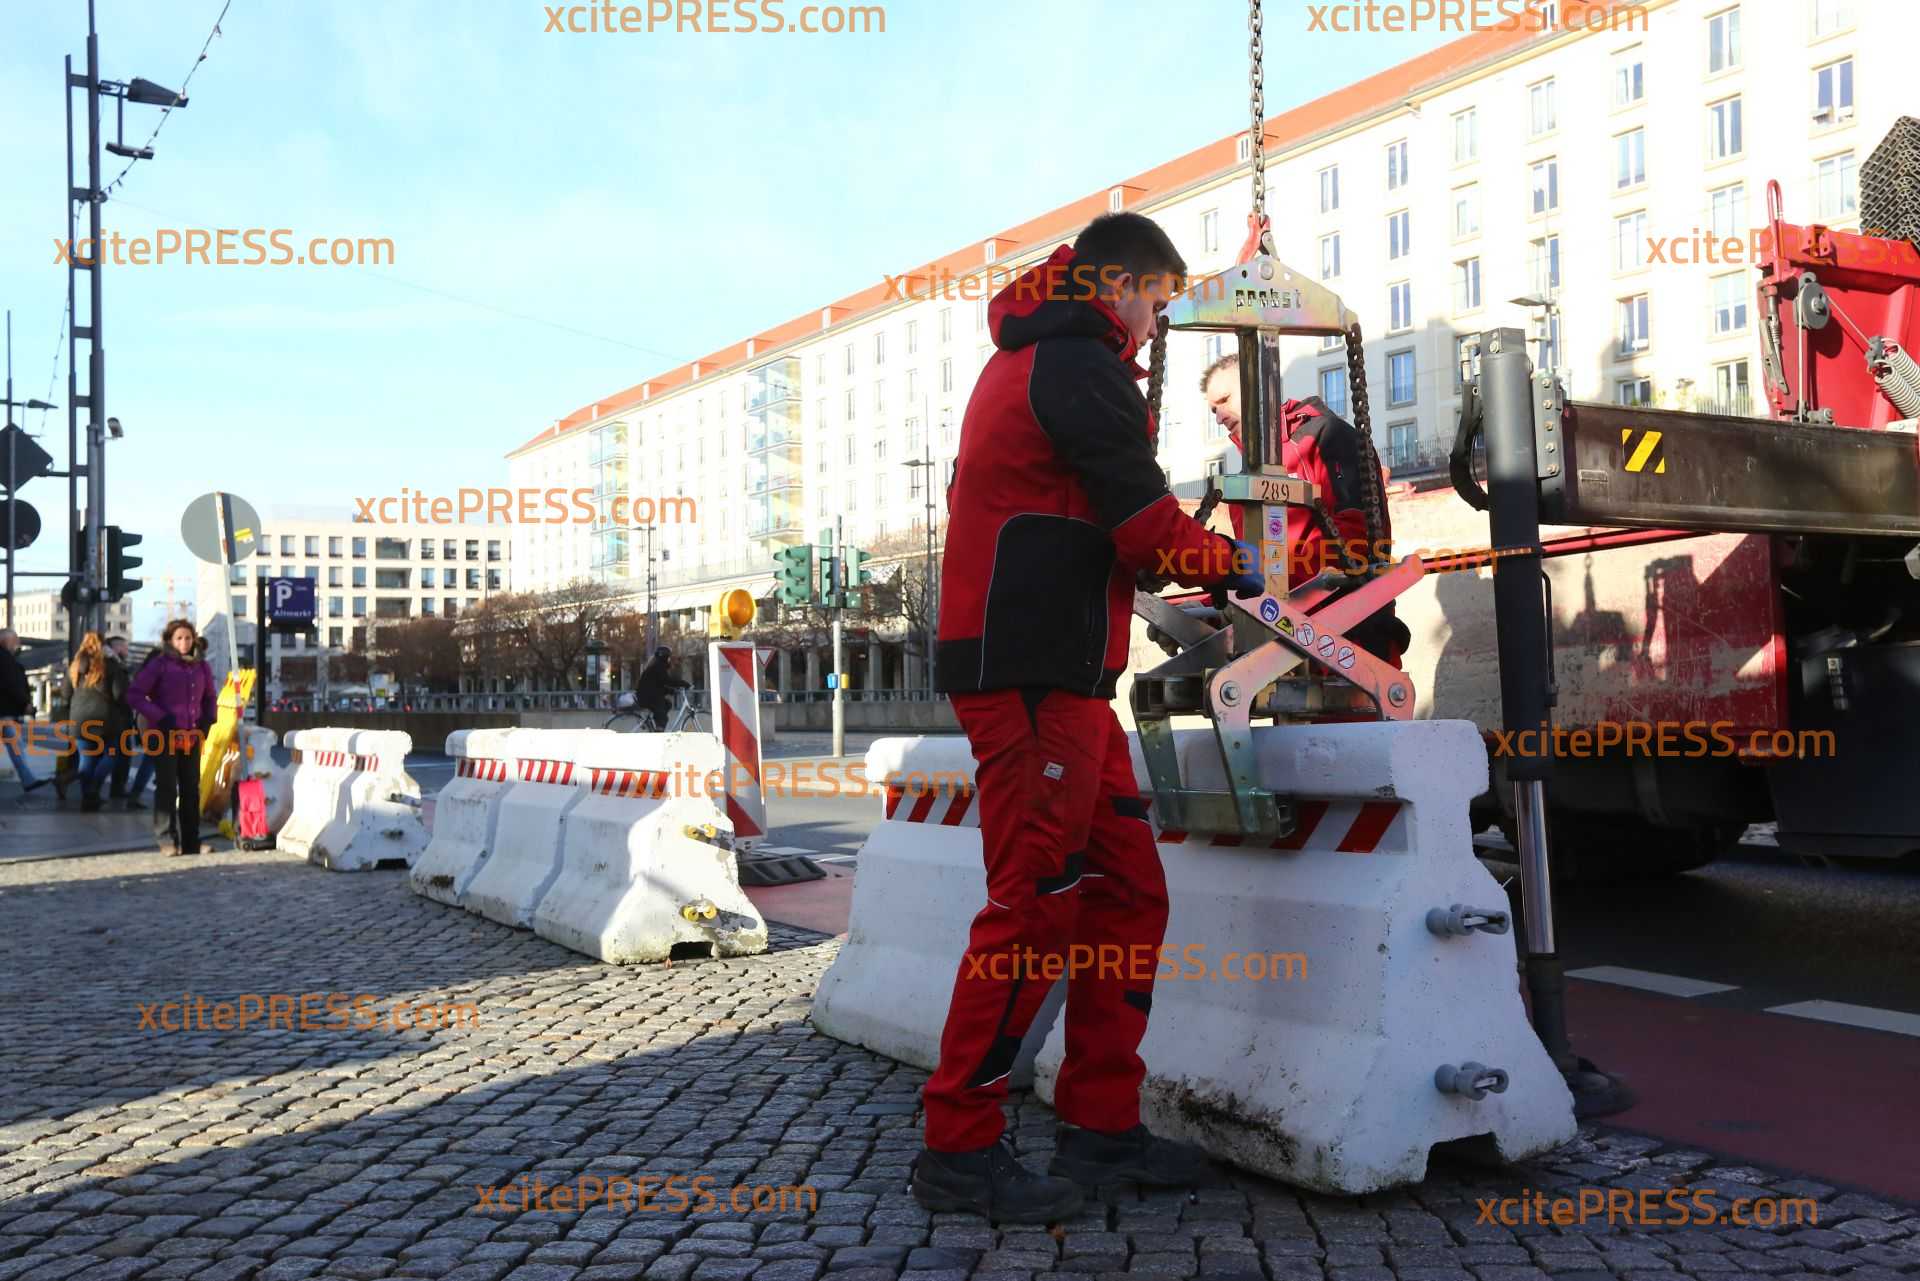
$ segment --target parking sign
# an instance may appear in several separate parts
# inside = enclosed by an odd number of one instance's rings
[[[266,580],[266,611],[269,626],[284,626],[305,627],[313,624],[316,617],[316,584],[314,580],[302,577],[274,577]]]

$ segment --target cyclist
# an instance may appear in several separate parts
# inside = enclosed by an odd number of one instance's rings
[[[656,648],[637,679],[634,694],[634,702],[637,708],[653,713],[656,728],[665,729],[669,719],[673,691],[690,688],[691,683],[673,674],[671,651],[665,645]]]

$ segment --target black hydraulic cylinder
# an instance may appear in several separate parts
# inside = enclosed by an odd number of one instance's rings
[[[1531,367],[1522,331],[1502,328],[1484,334],[1478,383],[1485,431],[1492,547],[1501,551],[1494,568],[1495,610],[1504,725],[1508,731],[1540,730],[1548,721],[1552,702],[1551,674],[1540,540],[1540,491]],[[1508,776],[1515,781],[1546,780],[1552,772],[1546,736],[1528,736],[1540,746],[1537,752],[1506,758]]]

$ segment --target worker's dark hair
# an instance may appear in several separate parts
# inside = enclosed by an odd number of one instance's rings
[[[1151,219],[1138,213],[1120,212],[1102,215],[1088,224],[1074,241],[1074,265],[1076,269],[1092,268],[1093,277],[1104,283],[1121,272],[1129,273],[1138,281],[1157,275],[1185,278],[1187,268],[1183,258],[1164,230]]]
[[[1200,378],[1200,389],[1204,395],[1209,384],[1216,374],[1227,369],[1237,367],[1239,359],[1237,351],[1231,351],[1215,359],[1206,368]]]

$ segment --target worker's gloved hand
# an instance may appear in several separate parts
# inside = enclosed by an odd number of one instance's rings
[[[1255,544],[1240,540],[1230,540],[1232,548],[1231,572],[1215,586],[1230,591],[1237,597],[1244,599],[1264,595],[1266,591],[1265,579],[1262,573],[1259,549]]]

